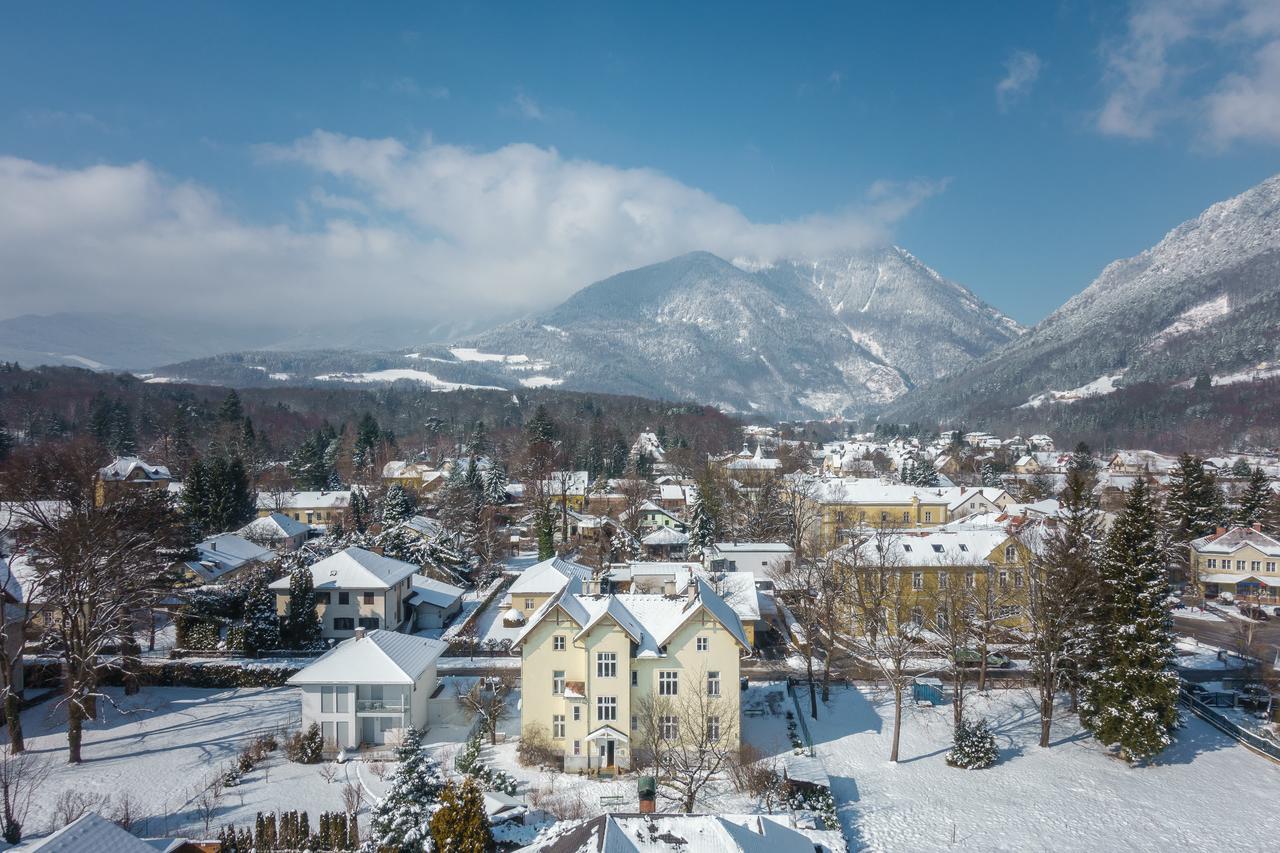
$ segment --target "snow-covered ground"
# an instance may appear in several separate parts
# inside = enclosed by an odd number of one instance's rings
[[[506,390],[498,386],[469,384],[446,381],[426,371],[407,368],[389,368],[384,370],[355,373],[337,373],[317,375],[314,379],[322,381],[335,381],[357,383],[386,383],[404,380],[409,380],[422,383],[437,391],[472,390],[478,389],[487,390]]]
[[[1101,376],[1094,380],[1076,388],[1065,391],[1050,391],[1033,396],[1018,408],[1037,408],[1049,402],[1072,403],[1086,398],[1111,394],[1119,388],[1118,383],[1125,373],[1123,369],[1114,374]]]
[[[184,688],[147,688],[128,698],[119,689],[109,688],[108,693],[120,707],[102,701],[98,720],[85,726],[82,765],[66,764],[66,713],[51,701],[27,710],[23,716],[28,748],[48,761],[53,771],[36,797],[29,821],[29,834],[50,832],[53,813],[64,792],[111,798],[111,803],[95,807],[109,815],[126,795],[131,802],[139,834],[204,833],[204,823],[192,800],[219,768],[231,762],[246,743],[262,733],[296,729],[300,722],[298,693],[294,688],[219,690]],[[341,790],[351,766],[340,767],[333,782],[322,779],[319,766],[290,763],[278,749],[266,762],[247,774],[239,785],[226,789],[212,822],[212,831],[225,824],[251,825],[257,812],[306,807],[314,820],[320,811],[341,809]]]
[[[1111,757],[1064,712],[1055,725],[1051,748],[1038,748],[1039,722],[1033,697],[1025,690],[1010,690],[970,698],[969,714],[986,716],[998,740],[1001,762],[986,771],[965,771],[947,767],[944,758],[952,739],[952,708],[905,708],[899,764],[888,763],[893,707],[889,694],[854,688],[837,690],[816,721],[809,722],[819,756],[829,773],[851,849],[913,851],[944,849],[1030,851],[1181,850],[1206,848],[1262,851],[1274,847],[1272,811],[1280,791],[1280,769],[1189,714],[1171,747],[1151,766],[1134,769]]]

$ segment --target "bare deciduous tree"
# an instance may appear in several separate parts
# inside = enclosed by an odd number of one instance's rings
[[[491,744],[496,744],[498,724],[512,712],[507,701],[514,687],[514,676],[504,672],[503,674],[479,679],[468,689],[464,690],[459,684],[456,688],[459,704],[470,716],[480,718],[480,731],[489,737]]]
[[[132,647],[134,616],[157,591],[173,585],[172,566],[189,545],[189,532],[167,492],[146,488],[128,488],[104,501],[95,500],[94,480],[99,462],[96,451],[86,445],[71,445],[33,458],[9,472],[9,491],[18,501],[16,513],[30,550],[29,560],[40,585],[47,616],[42,625],[45,646],[56,650],[63,664],[68,720],[69,762],[80,763],[83,721],[96,715],[101,668],[116,668],[130,678],[128,649]],[[114,645],[123,653],[107,659],[103,653]]]
[[[0,803],[3,807],[2,837],[10,844],[17,844],[21,839],[23,830],[35,793],[40,790],[51,769],[42,757],[12,749],[11,744],[2,744],[0,748]]]
[[[898,761],[904,693],[912,681],[907,672],[908,662],[920,649],[924,627],[922,614],[907,590],[892,549],[900,534],[883,524],[866,539],[843,550],[840,556],[845,564],[853,613],[853,640],[856,651],[870,662],[888,684],[894,698],[894,717],[890,761]]]
[[[681,812],[692,812],[696,808],[699,798],[708,787],[730,769],[737,757],[738,727],[736,709],[732,702],[708,691],[705,670],[693,675],[693,684],[682,684],[676,696],[646,694],[636,704],[640,732],[638,760],[654,770],[661,791]]]

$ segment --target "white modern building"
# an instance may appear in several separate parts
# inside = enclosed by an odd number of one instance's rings
[[[757,580],[771,580],[774,567],[781,571],[788,571],[794,562],[795,557],[793,548],[784,543],[731,543],[723,542],[712,545],[704,555],[705,566],[711,571],[736,572],[751,572]]]
[[[335,647],[289,679],[288,683],[300,687],[303,727],[318,723],[328,750],[349,749],[394,743],[402,731],[410,726],[424,730],[429,728],[428,700],[436,688],[436,662],[448,645],[442,641],[384,630],[357,631],[356,635]]]

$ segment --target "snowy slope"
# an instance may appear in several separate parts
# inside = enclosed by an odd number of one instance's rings
[[[1055,389],[1085,387],[1103,377],[1122,375],[1121,385],[1147,381],[1172,385],[1203,372],[1222,376],[1280,358],[1280,353],[1280,233],[1280,176],[1276,176],[1174,228],[1157,244],[1134,257],[1110,263],[1094,282],[1022,337],[982,358],[941,385],[921,388],[890,408],[886,416],[899,420],[959,416],[1051,399]]]
[[[787,259],[765,266],[737,265],[703,251],[623,273],[587,287],[550,312],[502,327],[450,351],[490,354],[485,363],[527,383],[520,370],[525,363],[539,364],[538,381],[567,388],[703,401],[734,411],[796,416],[855,414],[896,399],[920,381],[935,379],[1020,334],[1017,324],[898,248],[816,260]]]

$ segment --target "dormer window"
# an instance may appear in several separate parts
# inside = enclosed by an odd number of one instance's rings
[[[934,553],[943,553],[945,548],[940,544],[933,544],[932,546]]]
[[[966,544],[961,543],[960,545],[959,543],[959,550],[963,552],[968,552],[968,548]]]
[[[904,544],[903,546],[903,550],[908,553],[912,552],[912,546],[908,544]]]

